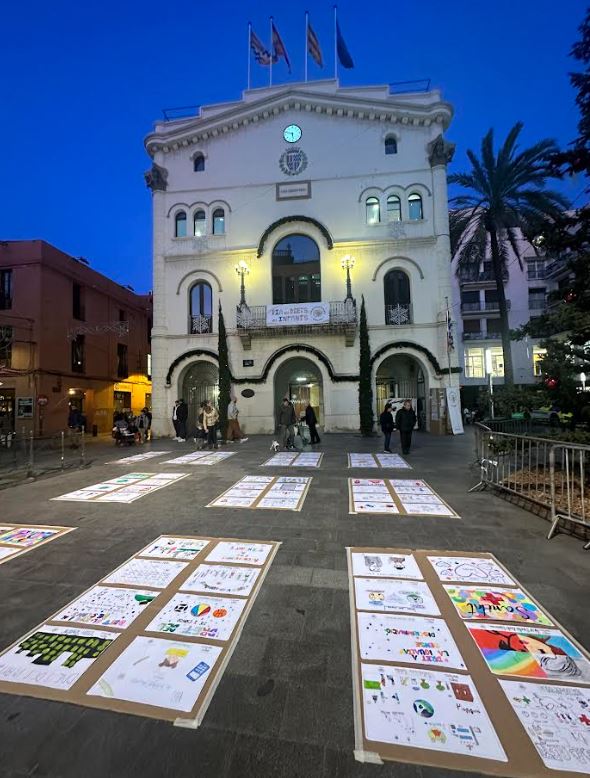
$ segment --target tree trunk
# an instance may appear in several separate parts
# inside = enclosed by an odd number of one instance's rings
[[[507,303],[505,293],[503,274],[503,270],[497,233],[494,227],[490,231],[492,267],[496,284],[499,308],[501,327],[501,334],[504,365],[504,385],[509,386],[514,385],[514,377],[511,350],[511,342]]]

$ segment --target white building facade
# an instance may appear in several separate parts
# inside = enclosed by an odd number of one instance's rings
[[[182,396],[189,405],[189,421],[194,423],[201,400],[216,398],[218,374],[218,310],[221,306],[227,331],[233,394],[239,399],[241,425],[249,434],[274,431],[276,409],[283,396],[290,396],[299,412],[310,402],[324,431],[358,430],[359,312],[364,297],[369,328],[376,413],[385,397],[414,397],[425,428],[434,427],[436,391],[444,388],[457,368],[457,351],[448,352],[445,312],[452,295],[446,169],[454,147],[443,138],[453,112],[437,91],[396,95],[386,86],[341,88],[337,81],[317,81],[246,91],[240,101],[202,107],[197,116],[157,123],[145,144],[154,164],[145,177],[153,195],[154,322],[152,334],[153,420],[155,434],[172,434],[171,411],[175,399]]]

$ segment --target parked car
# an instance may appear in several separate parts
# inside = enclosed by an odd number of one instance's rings
[[[555,428],[560,427],[568,427],[572,425],[573,413],[562,411],[555,406],[545,406],[531,411],[531,417],[533,421],[546,423]]]

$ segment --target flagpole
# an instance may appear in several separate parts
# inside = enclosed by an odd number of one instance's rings
[[[252,25],[250,21],[248,24],[248,44],[247,49],[248,55],[247,53],[248,58],[247,63],[247,89],[250,90],[251,86],[251,54],[250,50],[251,46],[251,37]]]
[[[337,80],[338,74],[338,69],[337,64],[338,60],[337,47],[337,7],[338,6],[334,5],[334,79]]]
[[[446,318],[445,316],[446,324],[446,342],[447,352],[448,366],[449,382],[449,386],[452,386],[451,356],[450,349],[450,335],[452,332],[448,297],[445,297],[446,305]]]
[[[304,81],[307,82],[308,80],[308,35],[309,15],[307,10],[305,13],[305,56],[304,60],[305,64],[304,75]]]
[[[269,87],[273,86],[272,85],[272,78],[273,56],[273,18],[271,15],[270,20],[270,54],[269,77]]]

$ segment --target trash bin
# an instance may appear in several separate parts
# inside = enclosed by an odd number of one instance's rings
[[[98,427],[95,423],[92,427],[92,437],[97,437],[98,433]]]

